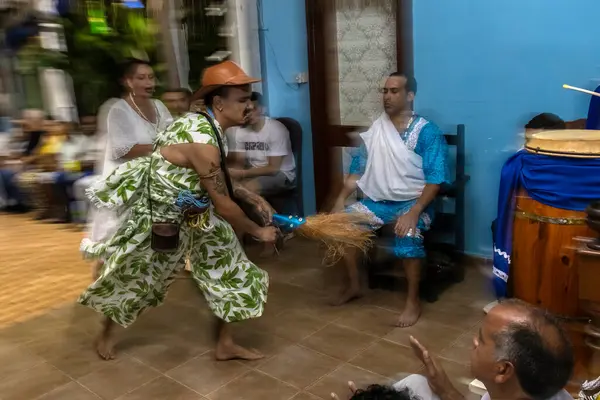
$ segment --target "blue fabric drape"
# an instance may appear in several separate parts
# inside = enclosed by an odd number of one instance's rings
[[[596,130],[600,129],[600,97],[596,96],[591,96],[590,102],[586,124],[586,129],[591,130]],[[595,93],[600,93],[600,86],[595,89]]]
[[[524,188],[529,196],[540,203],[557,208],[578,211],[583,211],[594,200],[600,199],[600,158],[592,159],[583,159],[560,157],[554,157],[535,154],[522,150],[507,160],[502,169],[499,191],[497,218],[493,234],[494,246],[493,263],[494,285],[498,299],[506,297],[508,276],[510,269],[512,246],[512,234],[516,192],[520,187]]]

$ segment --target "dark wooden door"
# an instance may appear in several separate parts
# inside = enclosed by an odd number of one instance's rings
[[[368,127],[379,111],[381,101],[378,91],[385,76],[397,70],[411,73],[413,68],[412,55],[412,0],[306,0],[311,114],[317,209],[327,209],[331,194],[339,190],[342,179],[340,154],[339,147],[351,145],[349,133]]]

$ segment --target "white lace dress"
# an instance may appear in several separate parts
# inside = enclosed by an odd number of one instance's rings
[[[137,144],[152,144],[158,132],[163,130],[174,120],[165,105],[160,100],[154,100],[158,114],[157,124],[153,124],[145,120],[123,99],[112,99],[105,117],[99,113],[98,128],[98,137],[104,148],[104,154],[96,166],[96,172],[99,178],[105,178],[126,160],[122,158]],[[127,216],[115,214],[112,210],[103,209],[101,210],[92,208],[89,217],[88,235],[84,242],[97,242],[115,233],[122,220]]]

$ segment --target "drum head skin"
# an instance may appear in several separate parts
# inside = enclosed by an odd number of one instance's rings
[[[600,158],[600,130],[558,130],[554,131],[545,131],[532,134],[527,137],[525,149],[530,152],[552,156],[582,158]]]

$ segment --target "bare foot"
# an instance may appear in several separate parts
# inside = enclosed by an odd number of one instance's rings
[[[404,328],[405,327],[409,327],[415,324],[418,320],[420,316],[421,312],[421,308],[419,302],[413,302],[409,301],[406,305],[404,310],[399,318],[398,322],[397,322],[396,326]]]
[[[360,289],[351,288],[343,291],[336,299],[331,302],[331,305],[336,306],[340,306],[354,300],[361,298],[363,295]]]
[[[114,348],[114,344],[111,336],[103,333],[102,332],[96,340],[95,344],[97,353],[102,359],[107,360],[111,360],[115,358]]]
[[[224,361],[237,359],[242,360],[250,360],[248,361],[258,360],[264,358],[264,355],[259,352],[255,350],[250,350],[242,347],[233,343],[229,345],[224,345],[218,344],[215,353],[215,358],[219,361]]]

